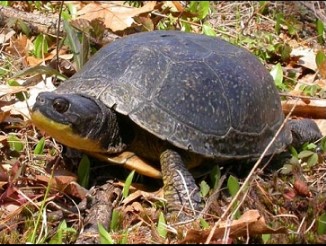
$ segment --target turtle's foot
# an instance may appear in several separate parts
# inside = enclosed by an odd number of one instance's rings
[[[195,182],[194,178],[189,171],[185,166],[180,155],[175,151],[168,149],[161,154],[160,159],[161,164],[164,187],[164,196],[167,201],[167,207],[169,211],[173,213],[180,212],[182,219],[187,215],[186,217],[194,218],[198,215],[202,208],[201,203],[202,200],[199,191],[199,189]]]
[[[316,122],[311,119],[291,119],[293,120],[289,120],[288,124],[289,124],[292,134],[293,139],[292,144],[295,148],[299,147],[305,143],[306,142],[313,142],[321,138],[322,134]]]

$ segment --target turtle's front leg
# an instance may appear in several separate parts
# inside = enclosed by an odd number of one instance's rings
[[[168,149],[161,154],[160,159],[161,164],[164,187],[164,196],[167,201],[168,205],[168,209],[170,212],[184,210],[192,212],[195,216],[201,209],[201,196],[199,192],[199,189],[195,182],[194,178],[184,164],[182,158],[176,151]]]

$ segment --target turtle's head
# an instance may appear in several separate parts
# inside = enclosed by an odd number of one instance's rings
[[[116,118],[116,114],[101,102],[91,97],[79,94],[58,94],[54,92],[41,92],[38,96],[32,109],[31,116],[32,122],[38,127],[63,144],[69,147],[90,152],[115,152],[114,148],[121,145],[121,140],[119,136],[119,129]]]

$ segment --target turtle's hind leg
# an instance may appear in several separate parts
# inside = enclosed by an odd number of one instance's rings
[[[160,157],[164,187],[164,196],[167,201],[167,207],[170,212],[182,211],[187,211],[188,216],[192,213],[192,217],[195,218],[202,208],[201,203],[202,199],[200,194],[199,189],[195,182],[194,178],[186,167],[179,153],[173,150],[168,149],[163,152]]]
[[[293,139],[292,144],[295,148],[299,147],[305,143],[306,142],[313,142],[323,137],[321,132],[316,122],[311,119],[293,119],[288,121],[292,134]]]

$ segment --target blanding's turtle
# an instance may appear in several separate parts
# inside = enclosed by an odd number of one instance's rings
[[[115,156],[122,158],[126,166],[146,175],[163,178],[165,197],[172,210],[182,205],[200,207],[201,200],[196,183],[188,169],[205,164],[236,159],[258,158],[272,139],[284,120],[279,94],[269,73],[257,58],[246,50],[220,39],[203,35],[178,31],[153,31],[129,35],[111,43],[99,50],[80,71],[63,83],[54,92],[43,92],[39,94],[31,112],[32,120],[36,125],[63,144],[99,158],[115,161]],[[314,121],[306,120],[292,120],[286,124],[268,151],[267,155],[281,152],[295,140],[300,142],[313,141],[321,137],[321,133]],[[161,172],[146,163],[160,162]],[[146,162],[139,161],[129,165],[129,161],[135,157]]]

